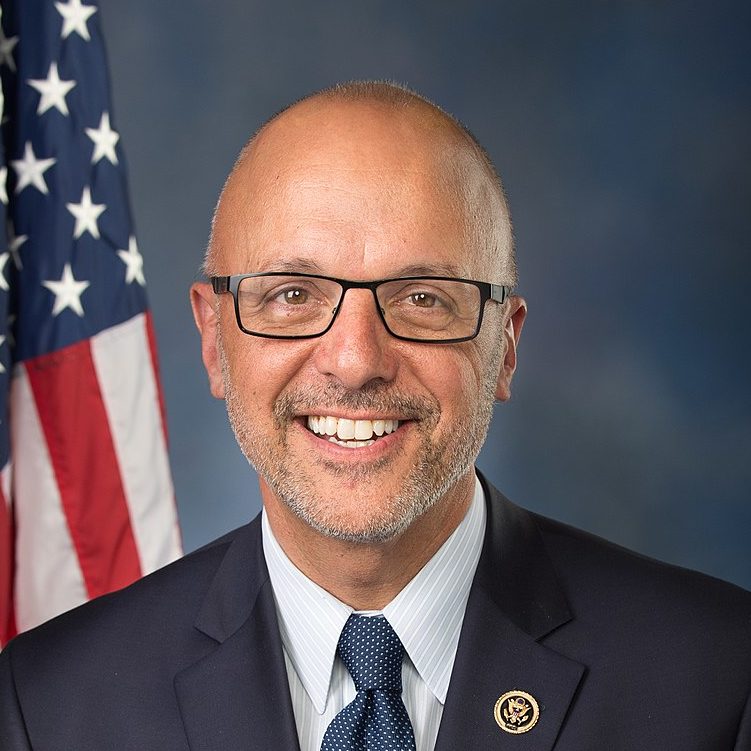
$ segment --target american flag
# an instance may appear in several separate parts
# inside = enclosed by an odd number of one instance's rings
[[[108,92],[108,76],[97,6],[81,0],[2,0],[0,46],[3,105],[0,163],[0,218],[8,238],[0,259],[0,645],[12,636],[86,600],[122,586],[180,556],[180,540],[166,446],[163,404],[157,374],[154,336],[145,291],[143,263],[133,231],[121,147]]]

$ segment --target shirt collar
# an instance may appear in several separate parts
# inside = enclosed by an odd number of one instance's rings
[[[395,630],[422,679],[441,704],[445,702],[468,597],[482,548],[487,514],[481,485],[476,478],[473,499],[463,520],[452,534],[420,571],[383,610],[384,615]]]
[[[482,547],[486,522],[486,512],[481,484],[476,478],[474,496],[465,517],[442,546],[418,573],[384,609],[383,613],[399,637],[410,659],[424,682],[441,703],[445,701],[469,592]],[[339,636],[346,622],[354,611],[307,577],[290,561],[275,538],[264,510],[262,517],[262,536],[264,553],[275,598],[282,642],[296,672],[319,714],[324,713]]]

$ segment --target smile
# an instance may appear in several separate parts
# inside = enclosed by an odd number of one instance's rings
[[[356,419],[340,418],[329,416],[318,416],[312,415],[307,417],[307,427],[314,433],[338,445],[348,448],[360,448],[372,445],[380,437],[393,433],[399,426],[399,421],[390,419]]]

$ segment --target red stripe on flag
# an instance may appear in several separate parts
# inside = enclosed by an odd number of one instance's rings
[[[14,548],[13,539],[13,526],[12,515],[6,499],[0,487],[0,646],[8,642],[15,634],[15,627],[13,609]]]
[[[140,564],[111,433],[95,371],[89,341],[84,341],[25,363],[31,387],[60,493],[63,508],[89,596],[94,597],[125,586],[141,576]]]
[[[159,369],[157,350],[156,337],[153,325],[153,319],[150,311],[146,311],[145,316],[145,320],[146,330],[153,370],[155,375],[155,379],[159,402],[162,428],[164,433],[165,445],[169,445],[168,436],[166,410]]]

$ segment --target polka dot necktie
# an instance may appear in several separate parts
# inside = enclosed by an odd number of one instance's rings
[[[405,650],[394,630],[383,616],[351,615],[345,626],[340,637],[337,651],[353,679],[357,693],[355,699],[337,714],[328,726],[322,742],[321,751],[415,751],[415,740],[409,717],[401,697],[402,687],[401,672]]]

